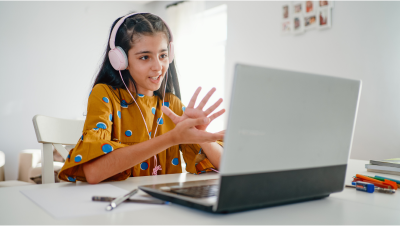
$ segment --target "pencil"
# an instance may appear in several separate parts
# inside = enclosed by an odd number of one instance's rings
[[[150,204],[167,204],[170,202],[166,202],[161,200],[151,200],[133,199],[128,199],[123,202],[139,203]],[[110,202],[116,199],[113,197],[95,196],[93,196],[92,198],[92,202],[93,201]]]

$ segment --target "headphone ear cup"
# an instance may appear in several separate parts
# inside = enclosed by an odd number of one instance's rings
[[[122,48],[118,46],[116,46],[116,48],[109,51],[108,56],[111,64],[114,69],[118,71],[127,69],[128,64],[128,60],[127,56]]]
[[[170,42],[169,55],[169,63],[173,63],[172,62],[174,59],[174,46],[173,42]]]

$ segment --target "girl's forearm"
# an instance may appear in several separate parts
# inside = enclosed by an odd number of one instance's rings
[[[221,156],[223,151],[223,147],[221,147],[218,143],[214,142],[209,142],[211,143],[201,143],[200,145],[207,157],[214,166],[218,169],[219,169]]]
[[[111,153],[107,154],[83,164],[83,169],[87,182],[91,184],[95,184],[100,182],[127,169],[131,168],[136,165],[149,158],[174,145],[175,145],[174,138],[171,132],[168,132],[160,136],[155,137],[150,140],[126,147],[117,149]]]

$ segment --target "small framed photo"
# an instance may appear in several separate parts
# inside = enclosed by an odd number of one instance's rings
[[[305,14],[315,14],[318,6],[317,7],[317,2],[313,1],[305,1]]]
[[[304,17],[304,26],[305,30],[308,30],[316,28],[318,25],[318,19],[317,14],[312,14],[314,15],[308,15]]]
[[[291,20],[286,20],[282,22],[282,29],[281,33],[284,35],[292,33],[291,32]]]
[[[319,4],[317,5],[321,8],[325,8],[327,7],[332,8],[334,3],[333,1],[318,1]]]
[[[303,12],[304,6],[304,2],[293,2],[293,13],[296,14],[302,14]]]
[[[331,8],[327,7],[325,8],[320,8],[318,12],[319,21],[318,26],[320,29],[329,28],[331,27]]]
[[[290,13],[290,6],[288,3],[287,5],[283,5],[283,19],[289,19]]]
[[[304,32],[304,19],[303,15],[294,15],[292,19],[293,23],[293,24],[292,28],[293,26],[292,33],[295,34],[300,34]]]

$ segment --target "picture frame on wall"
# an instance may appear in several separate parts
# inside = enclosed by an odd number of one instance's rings
[[[305,16],[304,19],[304,28],[305,30],[309,30],[317,28],[319,23],[319,16],[318,18],[317,13],[313,14],[310,14]]]
[[[321,8],[328,8],[326,7],[332,8],[334,5],[334,1],[318,1],[318,7]]]
[[[291,20],[284,20],[286,21],[282,21],[282,29],[281,33],[284,35],[286,35],[291,34],[291,30],[292,28],[291,24]]]
[[[310,14],[316,14],[318,7],[318,2],[314,1],[305,1],[304,8],[305,15]]]
[[[290,10],[290,4],[286,4],[282,6],[283,13],[282,18],[282,19],[287,20],[289,19],[291,15],[289,14],[291,13]]]
[[[294,14],[294,16],[292,18],[292,33],[295,34],[300,34],[304,32],[304,16],[301,14],[297,14],[299,15]]]
[[[318,11],[318,27],[319,29],[323,29],[330,28],[331,26],[331,19],[332,21],[331,12],[331,8],[329,7],[323,7],[325,8],[320,8]]]
[[[304,8],[304,2],[302,1],[296,1],[292,3],[293,10],[293,14],[303,14]]]

